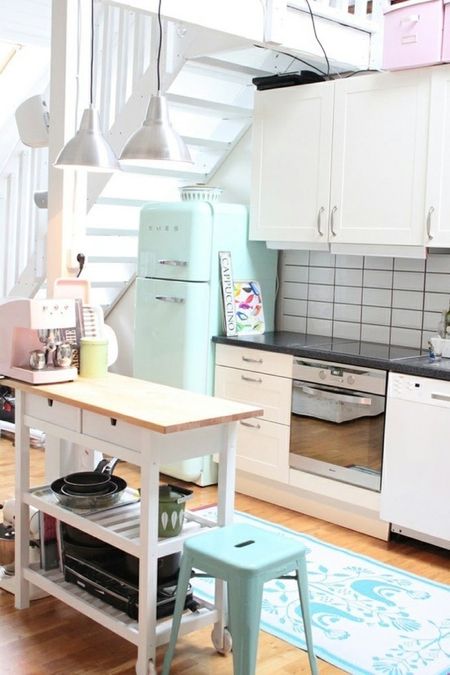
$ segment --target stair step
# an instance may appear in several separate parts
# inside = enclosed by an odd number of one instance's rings
[[[88,258],[89,263],[112,264],[129,264],[136,263],[137,256],[114,256],[106,254],[104,256],[100,255],[89,255]]]
[[[112,236],[123,237],[136,237],[139,233],[139,229],[133,228],[134,229],[116,228],[89,227],[86,230],[86,235],[91,236],[114,237]]]

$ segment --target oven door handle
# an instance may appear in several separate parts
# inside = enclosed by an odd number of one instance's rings
[[[299,385],[294,382],[293,387],[301,391],[309,396],[345,403],[349,403],[368,406],[372,405],[373,401],[371,398],[348,395],[337,393],[302,385]]]

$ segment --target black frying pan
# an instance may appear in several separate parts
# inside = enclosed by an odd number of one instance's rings
[[[64,477],[64,481],[72,494],[91,494],[102,490],[109,482],[112,473],[118,461],[117,457],[110,460],[104,459],[100,461],[93,471],[87,471],[72,473]]]
[[[116,485],[117,489],[113,492],[109,494],[85,494],[73,495],[65,494],[60,490],[64,484],[64,478],[60,478],[52,482],[50,487],[53,493],[61,504],[70,508],[81,509],[91,509],[108,507],[113,505],[119,501],[127,485],[125,480],[116,476],[111,476],[110,481]]]

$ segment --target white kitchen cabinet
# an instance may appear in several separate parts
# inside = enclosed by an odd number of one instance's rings
[[[335,82],[335,89],[330,205],[330,242],[335,243],[420,245],[424,243],[424,212],[430,92],[430,74],[423,68],[421,71],[406,71],[348,78]]]
[[[375,246],[424,246],[429,244],[427,229],[430,225],[429,209],[432,201],[439,202],[431,193],[426,206],[427,181],[437,183],[430,172],[442,174],[442,165],[450,172],[449,118],[445,108],[448,104],[450,70],[447,66],[349,77],[327,82],[259,92],[255,95],[250,232],[250,239],[263,239],[280,248],[289,248],[296,244],[309,248],[334,248],[339,253],[341,245],[360,245]],[[444,193],[439,197],[450,210],[450,197]],[[428,137],[431,151],[438,158],[429,158]],[[437,216],[437,205],[430,214]],[[433,131],[440,126],[440,132]]]
[[[332,139],[333,88],[330,82],[257,92],[255,98],[253,133],[252,179],[250,225],[250,239],[289,242],[308,242],[321,246],[328,241],[329,192]]]
[[[292,368],[292,356],[232,346],[216,344],[215,396],[258,406],[264,410],[264,416],[250,420],[242,420],[238,428],[236,464],[237,468],[255,475],[286,483],[289,477],[289,450]]]
[[[441,67],[432,69],[429,150],[427,172],[427,184],[424,216],[426,220],[426,244],[430,247],[450,247],[450,192],[449,188],[450,180],[450,67]]]

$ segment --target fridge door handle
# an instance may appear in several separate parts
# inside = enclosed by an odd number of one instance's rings
[[[157,264],[166,265],[177,267],[187,267],[188,264],[187,261],[182,260],[164,259],[160,259]]]
[[[169,302],[179,304],[184,304],[186,299],[182,298],[173,296],[158,296],[160,295],[154,297],[156,298],[154,299],[165,302]]]

